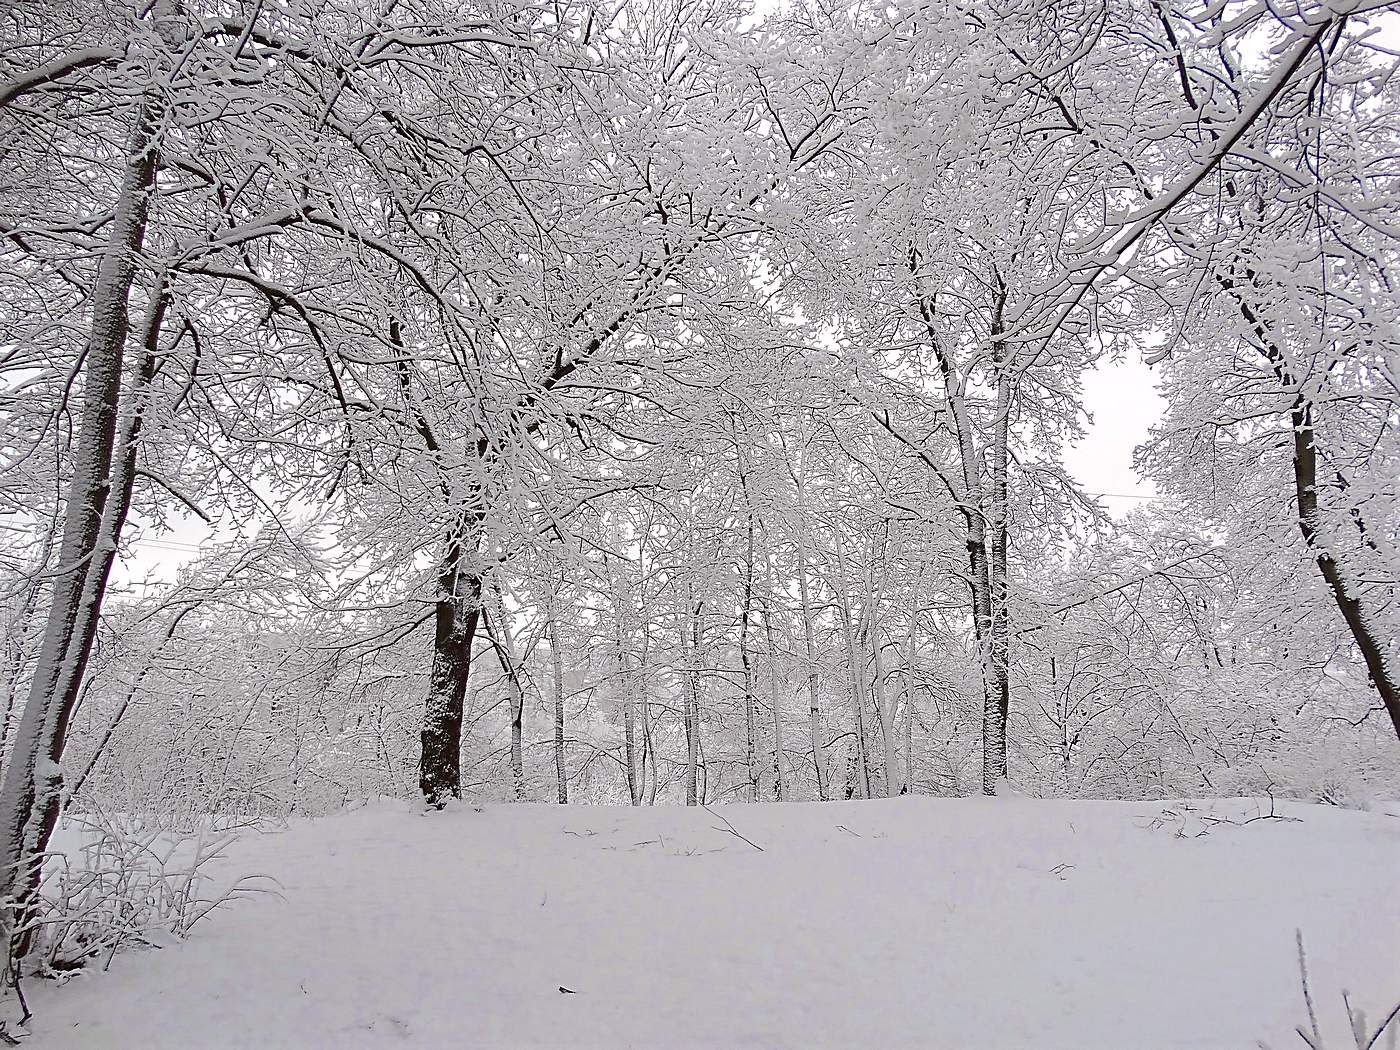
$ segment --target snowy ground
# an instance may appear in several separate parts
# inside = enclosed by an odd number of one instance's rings
[[[1241,820],[1260,811],[1254,802],[1163,804],[906,798],[879,802],[650,809],[520,806],[421,814],[389,803],[241,841],[226,871],[275,874],[285,897],[244,902],[213,916],[184,945],[119,957],[109,971],[29,990],[37,1016],[25,1045],[38,1048],[353,1047],[754,1047],[1201,1048],[1302,1047],[1292,1027],[1304,1019],[1294,944],[1295,927],[1305,934],[1315,998],[1333,1046],[1349,1046],[1339,993],[1378,1016],[1400,999],[1400,817],[1300,806],[1280,809],[1302,821],[1259,820],[1240,826],[1202,820],[1209,814]]]

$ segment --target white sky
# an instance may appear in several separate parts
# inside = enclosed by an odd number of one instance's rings
[[[1121,517],[1155,495],[1156,489],[1150,480],[1139,477],[1132,468],[1133,449],[1145,440],[1148,430],[1162,415],[1166,403],[1155,387],[1155,376],[1151,368],[1135,357],[1115,362],[1104,361],[1084,377],[1084,403],[1094,419],[1085,438],[1066,452],[1065,466],[1088,492],[1101,495],[1103,504],[1114,517]]]

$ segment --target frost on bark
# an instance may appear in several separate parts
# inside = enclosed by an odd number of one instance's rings
[[[1293,436],[1293,457],[1298,523],[1304,539],[1362,656],[1372,683],[1379,695],[1397,733],[1400,738],[1400,685],[1391,666],[1385,645],[1374,627],[1360,590],[1345,575],[1342,565],[1331,549],[1321,525],[1317,492],[1317,450],[1311,405],[1301,396],[1293,404],[1290,414]]]
[[[913,725],[914,718],[913,703],[913,680],[916,650],[915,637],[918,602],[916,588],[914,601],[912,599],[905,644],[904,669],[902,683],[904,750],[905,755],[903,784],[901,794],[913,792],[914,772]]]
[[[996,392],[991,440],[981,446],[988,454],[990,479],[983,484],[981,456],[970,403],[967,372],[961,370],[937,329],[934,298],[921,294],[917,304],[942,377],[961,472],[958,510],[963,521],[973,626],[983,685],[983,717],[981,786],[983,794],[994,795],[1007,776],[1006,727],[1009,704],[1009,628],[1007,602],[1009,421],[1012,390],[1004,340],[994,340],[991,378]],[[997,290],[990,322],[994,337],[1002,331],[1007,288],[994,270]],[[910,269],[917,274],[918,255],[911,252]]]
[[[548,636],[551,654],[551,662],[554,717],[554,751],[558,804],[568,804],[568,783],[565,753],[566,714],[564,703],[562,656],[559,646],[558,625],[552,609],[548,625]]]
[[[880,592],[874,580],[874,559],[866,576],[864,630],[869,642],[872,659],[871,699],[880,730],[883,759],[882,782],[882,794],[889,798],[894,792],[894,782],[897,776],[897,758],[892,725],[894,715],[889,694],[888,673],[884,663],[883,648],[880,639]]]
[[[636,711],[631,679],[627,666],[625,641],[619,620],[616,654],[616,679],[624,720],[624,752],[626,777],[630,805],[639,806],[642,800],[642,786],[638,778],[638,764],[636,740]]]
[[[750,623],[753,601],[753,584],[755,528],[752,510],[746,506],[746,550],[743,571],[739,646],[743,680],[745,715],[745,751],[750,790],[750,801],[759,801],[760,776],[757,755],[755,720],[756,716],[755,679],[750,650]],[[742,474],[741,479],[747,497],[747,486]]]
[[[513,799],[524,802],[526,796],[523,763],[523,740],[524,688],[513,638],[504,610],[504,604],[499,586],[492,588],[490,616],[485,618],[485,623],[500,663],[506,682],[510,712],[511,728],[510,758]]]
[[[799,593],[802,608],[809,701],[809,736],[814,765],[818,800],[827,801],[829,788],[827,768],[821,740],[822,734],[822,719],[820,706],[812,605],[807,570],[804,533],[797,544]]]
[[[785,742],[778,677],[777,646],[772,619],[772,606],[774,598],[772,579],[772,569],[765,550],[764,562],[767,587],[762,606],[762,611],[767,651],[768,681],[768,693],[773,726],[773,755],[774,801],[783,801],[785,796],[785,784],[782,764],[785,750]]]
[[[687,601],[689,644],[685,653],[686,665],[686,693],[684,699],[684,723],[687,756],[686,777],[686,806],[696,806],[702,798],[698,788],[698,776],[700,744],[698,724],[700,679],[699,667],[701,634],[700,617],[703,606],[692,601]]]
[[[152,91],[142,98],[127,149],[120,191],[99,265],[92,297],[90,329],[82,359],[80,421],[67,489],[58,564],[36,668],[0,792],[0,895],[12,903],[2,919],[5,937],[16,957],[23,954],[28,945],[13,940],[16,920],[26,913],[37,887],[39,858],[47,846],[59,813],[63,783],[61,763],[67,731],[93,645],[106,584],[129,505],[133,480],[126,455],[113,462],[122,398],[122,372],[129,325],[129,300],[137,269],[158,162],[158,138],[163,109]],[[146,333],[148,341],[158,339],[164,292],[156,290]],[[130,436],[139,434],[139,404],[132,404]]]
[[[1007,723],[1010,691],[1009,666],[1009,547],[1008,502],[1009,428],[1012,394],[1004,341],[998,340],[993,343],[992,358],[996,392],[990,456],[990,486],[987,520],[990,535],[986,537],[990,623],[988,657],[991,687],[984,706],[983,792],[994,795],[998,783],[1007,778]],[[994,303],[992,329],[995,334],[1001,331],[1006,289],[997,274],[998,296]]]
[[[654,805],[660,784],[655,742],[650,707],[650,695],[648,685],[648,655],[650,642],[644,621],[639,647],[637,675],[635,679],[642,736],[641,782],[646,798],[646,805]],[[646,788],[648,763],[652,769],[650,787]]]
[[[864,712],[865,704],[865,683],[863,661],[857,651],[852,623],[852,613],[846,589],[845,558],[840,527],[833,527],[837,568],[835,581],[838,592],[837,606],[846,658],[851,696],[856,755],[855,761],[856,783],[861,793],[860,797],[869,798],[872,794],[867,748]]]

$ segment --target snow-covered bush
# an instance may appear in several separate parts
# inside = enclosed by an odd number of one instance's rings
[[[224,882],[213,871],[236,836],[204,829],[180,833],[133,818],[91,809],[82,816],[68,816],[54,848],[45,857],[37,907],[18,929],[18,942],[25,948],[21,972],[54,977],[98,963],[105,966],[117,952],[134,947],[161,947],[172,940],[183,938],[206,916],[223,905],[258,893],[275,892],[275,882],[266,876],[246,875]]]

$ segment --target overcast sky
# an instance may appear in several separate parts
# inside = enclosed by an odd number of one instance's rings
[[[1103,502],[1112,515],[1120,517],[1155,494],[1155,486],[1148,480],[1139,478],[1132,467],[1133,448],[1146,439],[1148,428],[1160,418],[1165,402],[1156,390],[1154,371],[1136,358],[1115,363],[1104,362],[1084,378],[1084,401],[1094,420],[1085,439],[1068,451],[1065,457],[1066,466],[1087,491],[1103,495]]]

